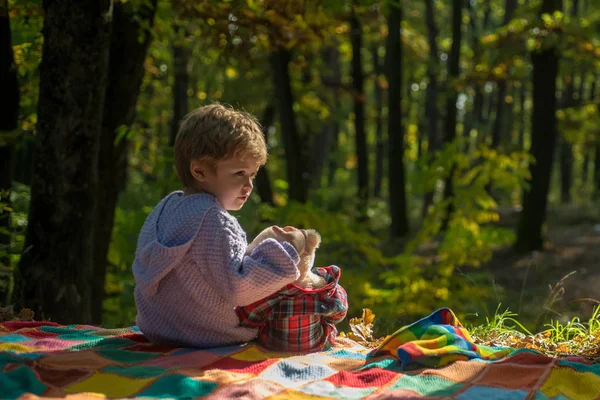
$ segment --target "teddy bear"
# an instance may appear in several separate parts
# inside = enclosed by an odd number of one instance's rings
[[[287,352],[310,352],[321,351],[336,343],[337,329],[335,325],[341,322],[346,316],[348,308],[347,294],[339,282],[341,270],[336,264],[312,269],[315,257],[315,253],[321,242],[321,235],[315,229],[301,230],[291,227],[283,227],[273,226],[262,231],[248,246],[247,253],[251,254],[258,244],[267,239],[274,239],[280,243],[287,242],[295,247],[301,257],[297,267],[300,273],[299,278],[291,284],[287,285],[271,295],[248,305],[234,307],[241,327],[258,328],[257,343],[269,350]]]
[[[324,278],[311,271],[314,264],[316,250],[319,246],[321,242],[321,236],[316,230],[312,229],[302,230],[305,236],[305,246],[304,250],[300,256],[300,260],[298,266],[300,273],[300,277],[293,283],[297,286],[304,288],[317,288],[325,286],[327,282]],[[249,244],[246,253],[249,255],[259,243],[268,238],[272,238],[278,240],[278,236],[273,227],[268,227],[258,234],[254,240]]]

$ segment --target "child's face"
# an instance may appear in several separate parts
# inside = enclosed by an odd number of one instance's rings
[[[205,170],[203,183],[201,182],[202,189],[216,196],[222,205],[227,210],[238,210],[242,208],[251,193],[253,189],[253,182],[260,166],[259,162],[255,158],[249,157],[234,157],[227,160],[218,162],[214,171],[209,169]]]

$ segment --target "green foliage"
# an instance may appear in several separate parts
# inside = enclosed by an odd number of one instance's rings
[[[39,92],[39,65],[41,61],[43,40],[42,32],[43,16],[41,5],[41,1],[25,0],[27,1],[8,1],[9,13],[11,28],[11,36],[15,61],[17,68],[20,93],[19,127],[14,134],[16,140],[14,142],[18,151],[31,141],[36,129],[37,117],[37,103]]]
[[[540,51],[550,48],[557,47],[569,57],[576,57],[596,65],[600,62],[600,44],[595,27],[600,19],[600,14],[596,11],[574,18],[559,11],[538,15],[538,8],[527,8],[505,26],[499,27],[497,31],[482,38],[481,43],[488,47],[505,48],[510,48],[513,55],[525,52],[533,52]]]
[[[438,202],[429,212],[423,228],[412,242],[407,246],[407,250],[411,251],[421,244],[431,240],[440,232],[441,225],[451,200],[453,207],[443,241],[440,247],[442,262],[449,266],[468,265],[476,266],[489,259],[491,247],[505,245],[512,240],[510,232],[489,226],[490,223],[498,221],[497,203],[487,190],[488,185],[493,184],[495,188],[507,191],[525,185],[524,181],[528,176],[527,164],[529,157],[526,153],[518,152],[506,155],[482,146],[474,152],[468,155],[456,151],[455,145],[448,145],[431,164],[429,171],[437,171],[433,176],[422,180],[425,189],[433,190],[434,179],[440,180],[448,178],[448,174],[453,171],[453,182],[454,198]],[[462,249],[474,252],[467,255],[461,255]]]
[[[598,106],[594,104],[588,104],[581,106],[562,109],[557,112],[557,117],[559,124],[559,130],[564,138],[568,143],[581,145],[584,146],[595,145],[600,137],[600,129],[598,126],[598,121],[599,115]]]
[[[490,259],[494,248],[510,245],[514,238],[513,231],[491,225],[498,220],[497,203],[485,189],[492,182],[496,188],[511,190],[522,185],[528,173],[527,167],[528,156],[523,153],[503,154],[481,147],[470,156],[456,151],[456,143],[447,146],[435,156],[424,157],[414,177],[416,191],[435,190],[438,183],[447,178],[454,164],[454,197],[450,199],[439,199],[431,208],[420,229],[406,245],[402,254],[387,259],[376,278],[366,283],[361,305],[375,309],[382,317],[377,323],[379,332],[393,330],[401,316],[410,319],[444,305],[457,305],[462,312],[478,307],[480,303],[490,299],[491,293],[484,285],[478,285],[471,276],[465,275],[461,269],[469,266],[476,267]],[[450,202],[454,207],[446,231],[440,231]],[[426,250],[432,243],[435,248]]]
[[[24,185],[14,182],[10,195],[10,205],[0,202],[0,216],[5,217],[4,213],[9,213],[10,219],[9,229],[3,228],[2,234],[8,234],[10,237],[10,242],[8,246],[0,245],[0,295],[0,304],[8,304],[14,293],[18,293],[21,289],[20,287],[15,287],[15,281],[14,277],[17,272],[17,266],[24,246],[27,223],[27,213],[29,208],[30,196],[29,192],[30,188]],[[10,260],[7,265],[2,261],[6,259]]]

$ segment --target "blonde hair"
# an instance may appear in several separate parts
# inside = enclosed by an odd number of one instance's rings
[[[174,145],[174,161],[178,176],[185,186],[192,186],[195,181],[190,171],[190,163],[195,160],[207,163],[209,167],[214,169],[218,162],[237,156],[256,158],[261,165],[265,165],[267,158],[267,148],[261,127],[256,118],[250,114],[219,103],[200,107],[187,114],[181,124]]]

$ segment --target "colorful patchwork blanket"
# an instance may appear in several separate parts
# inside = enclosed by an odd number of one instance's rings
[[[586,364],[582,359],[558,360],[532,351],[476,346],[449,309],[442,309],[392,334],[377,350],[368,349],[346,338],[339,338],[335,346],[327,351],[305,354],[274,353],[254,344],[208,349],[177,348],[149,343],[136,327],[112,329],[83,325],[62,325],[46,322],[6,322],[0,324],[0,399],[75,398],[120,398],[143,397],[150,398],[263,399],[394,399],[398,398],[515,399],[600,399],[600,364]]]

